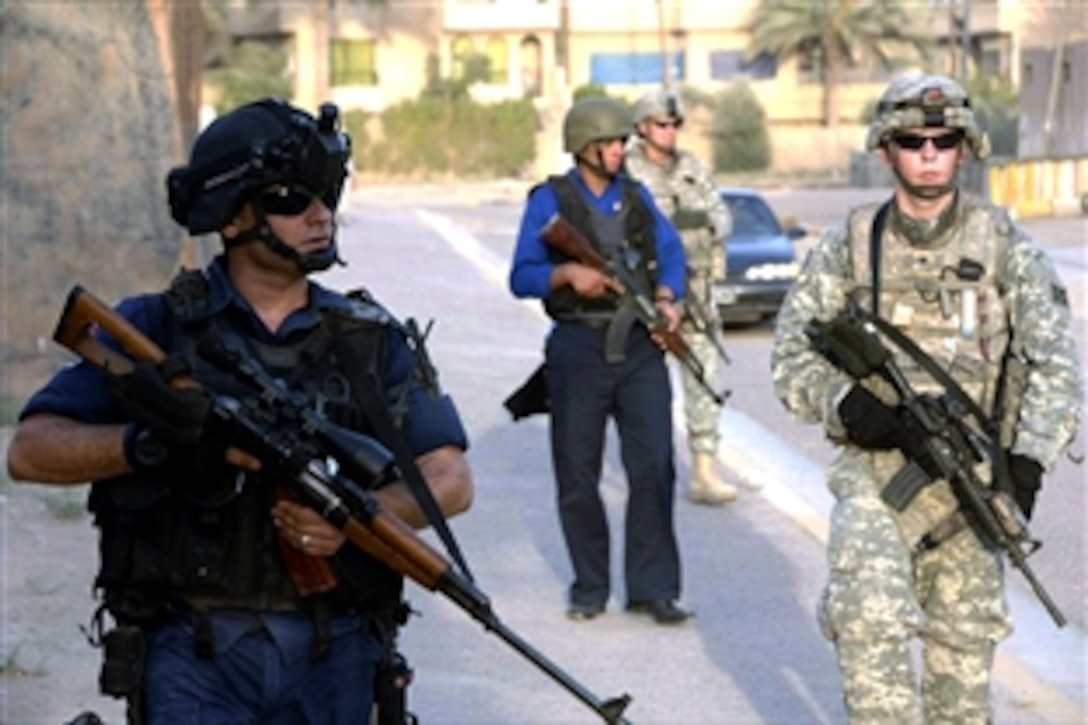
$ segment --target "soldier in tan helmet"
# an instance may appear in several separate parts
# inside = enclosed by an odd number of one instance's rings
[[[629,146],[625,159],[628,173],[649,188],[661,210],[671,218],[683,241],[687,263],[687,296],[681,331],[701,364],[708,380],[715,380],[720,356],[712,336],[721,335],[720,322],[711,292],[713,280],[725,277],[725,238],[733,228],[731,216],[708,169],[690,152],[679,147],[677,141],[685,116],[682,100],[674,91],[658,89],[647,93],[636,102],[633,117],[637,136]],[[682,370],[686,426],[692,465],[689,496],[694,503],[718,505],[737,499],[737,488],[721,479],[716,464],[719,434],[720,405],[685,366]]]
[[[1008,460],[1012,494],[1024,517],[1030,517],[1043,475],[1070,441],[1077,425],[1083,387],[1072,337],[1067,293],[1045,253],[1004,211],[965,194],[956,183],[957,170],[970,154],[982,159],[990,149],[963,87],[944,76],[916,75],[893,81],[878,103],[866,142],[891,168],[897,183],[889,201],[858,208],[819,239],[777,318],[772,367],[776,394],[800,420],[820,424],[841,452],[828,471],[828,486],[835,497],[828,547],[829,578],[817,612],[822,631],[834,644],[844,682],[845,703],[852,723],[988,723],[992,717],[990,685],[996,645],[1011,632],[1001,561],[971,527],[947,528],[960,507],[947,481],[932,471],[931,446],[917,447],[918,421],[878,374],[851,378],[814,350],[804,328],[829,322],[852,304],[883,319],[881,338],[912,387],[921,394],[939,395],[951,387],[939,377],[950,378],[984,417],[1006,423],[999,445],[1009,453],[994,452],[977,474],[987,485],[992,477],[991,462]],[[910,465],[903,451],[928,474],[906,497],[888,497],[898,474]],[[925,369],[920,356],[893,340],[903,335],[921,349],[941,375]],[[922,643],[921,678],[916,678],[911,644],[916,638]],[[1019,385],[1004,371],[1020,369]]]

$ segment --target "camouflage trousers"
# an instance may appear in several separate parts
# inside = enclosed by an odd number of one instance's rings
[[[830,485],[838,497],[832,513],[828,547],[829,579],[817,612],[822,632],[833,642],[843,679],[845,704],[852,723],[989,723],[991,716],[990,686],[995,644],[1010,633],[1000,558],[984,548],[972,531],[966,529],[931,551],[911,552],[889,510],[879,497],[877,481],[865,479],[864,457],[845,455],[832,466]],[[921,676],[916,675],[911,642],[917,638],[922,643]]]
[[[685,420],[690,451],[716,453],[719,439],[720,406],[698,382],[695,376],[685,366],[681,366]],[[720,362],[716,347],[705,334],[697,330],[690,320],[685,319],[680,328],[681,333],[704,370],[704,377],[712,386],[716,386]],[[710,312],[710,329],[720,336],[720,324],[716,312]],[[713,306],[703,308],[708,310]]]

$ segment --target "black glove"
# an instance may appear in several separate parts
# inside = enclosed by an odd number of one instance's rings
[[[1034,508],[1037,495],[1042,485],[1043,466],[1032,458],[1017,454],[1010,454],[1009,459],[1009,467],[1014,489],[1013,496],[1026,519],[1030,519]]]
[[[140,360],[130,373],[108,377],[108,388],[126,414],[134,421],[147,429],[165,444],[183,447],[195,446],[201,439],[212,409],[212,399],[208,393],[201,389],[193,387],[172,388],[155,364]]]
[[[926,449],[925,443],[927,435],[921,423],[906,409],[901,406],[894,407],[886,404],[861,385],[855,384],[840,403],[838,411],[849,440],[864,449],[875,450],[900,449],[907,458],[916,461],[933,479],[940,475],[939,467]]]
[[[874,450],[886,450],[898,448],[906,431],[896,409],[886,404],[861,385],[855,384],[840,403],[838,412],[849,440],[862,448]]]

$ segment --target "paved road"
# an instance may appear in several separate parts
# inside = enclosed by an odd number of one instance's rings
[[[514,303],[505,291],[506,269],[523,189],[513,186],[482,194],[469,186],[418,196],[401,189],[358,193],[346,205],[341,247],[351,266],[328,273],[324,281],[342,288],[366,285],[399,314],[437,320],[430,343],[445,385],[458,399],[474,444],[469,456],[479,485],[475,506],[452,524],[476,577],[502,621],[601,699],[631,694],[628,716],[638,723],[845,723],[833,653],[814,626],[813,607],[823,582],[826,497],[820,471],[830,453],[814,430],[793,423],[773,400],[766,365],[770,331],[764,327],[731,330],[727,341],[735,362],[727,373],[734,395],[723,415],[722,461],[732,479],[760,486],[724,509],[706,509],[678,500],[677,519],[684,563],[685,601],[699,613],[695,621],[668,630],[622,612],[622,580],[617,576],[608,614],[590,623],[572,624],[563,615],[569,568],[557,523],[544,420],[512,423],[499,403],[538,363],[546,323],[535,305]],[[94,546],[85,520],[67,522],[61,542],[21,525],[42,502],[21,494],[7,519],[12,549],[37,576],[8,582],[9,590],[41,604],[18,625],[18,661],[47,662],[37,676],[0,680],[0,713],[33,713],[3,722],[55,724],[89,706],[117,724],[121,709],[93,693],[99,656],[82,641],[74,625],[86,621]],[[425,723],[591,723],[597,720],[587,708],[450,602],[412,585],[408,593],[419,615],[404,632],[403,647],[418,671],[410,702]],[[1016,582],[1010,588],[1019,631],[1001,650],[996,698],[997,723],[1081,723],[1085,721],[1086,654],[1081,626],[1056,633]],[[1039,572],[1083,627],[1084,496],[1082,474],[1070,470],[1042,502],[1039,520],[1049,544],[1039,555]],[[772,193],[774,205],[812,224],[851,196],[837,191],[826,197]],[[1062,272],[1079,270],[1077,296],[1083,308],[1083,235],[1067,221],[1054,224],[1049,235],[1069,258]],[[625,487],[612,440],[602,485],[615,528],[617,561]],[[688,476],[682,434],[676,433],[681,480]],[[87,545],[76,553],[61,546],[76,536]]]
[[[811,723],[844,721],[833,654],[814,626],[812,611],[822,580],[825,497],[819,471],[829,452],[812,431],[794,424],[775,410],[765,367],[769,330],[761,328],[732,332],[728,343],[735,352],[728,379],[735,392],[722,422],[727,438],[720,455],[733,478],[762,486],[726,509],[711,510],[678,501],[677,515],[685,566],[685,600],[699,612],[692,625],[669,631],[622,612],[622,580],[617,576],[608,615],[588,624],[572,624],[562,616],[569,571],[556,519],[544,420],[511,423],[499,403],[537,364],[546,323],[534,306],[513,302],[505,292],[506,267],[518,214],[518,190],[482,199],[464,191],[429,197],[357,195],[346,212],[342,246],[351,266],[327,274],[327,282],[344,287],[365,284],[399,313],[438,319],[431,341],[447,387],[459,400],[473,439],[472,463],[479,484],[475,508],[453,524],[479,581],[505,622],[604,699],[628,692],[635,698],[627,714],[637,722]],[[412,599],[421,614],[403,636],[408,655],[420,671],[411,699],[426,722],[593,722],[593,714],[446,600],[415,590]],[[999,661],[998,722],[1083,722],[1085,707],[1085,648],[1079,627],[1058,633],[1039,617],[1038,608],[1014,584],[1012,598],[1020,629]],[[618,533],[625,494],[613,440],[602,487]],[[1071,587],[1083,592],[1083,532],[1068,545]],[[1083,526],[1083,492],[1073,513]],[[1066,602],[1075,610],[1084,596]]]

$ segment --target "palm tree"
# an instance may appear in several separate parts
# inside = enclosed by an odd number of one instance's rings
[[[752,36],[746,54],[750,60],[763,53],[775,56],[780,62],[791,57],[813,59],[821,74],[823,87],[822,114],[824,126],[834,127],[839,123],[838,92],[845,70],[876,62],[889,71],[909,61],[923,61],[934,46],[926,31],[929,15],[918,3],[900,0],[760,0],[747,27]]]

